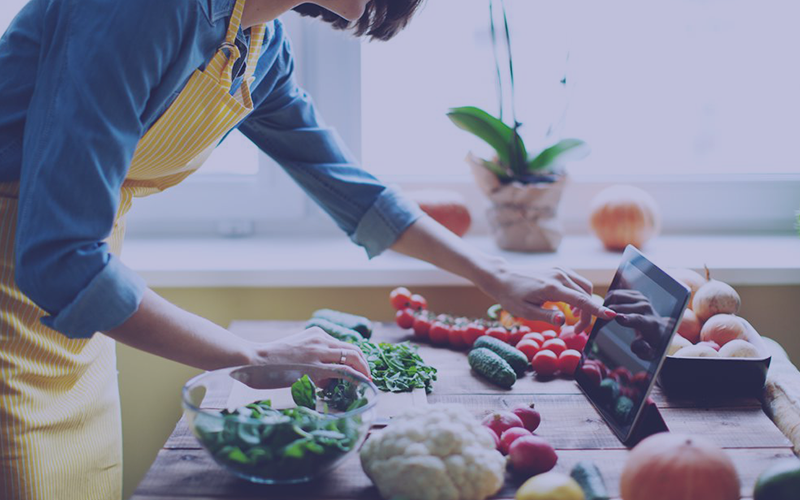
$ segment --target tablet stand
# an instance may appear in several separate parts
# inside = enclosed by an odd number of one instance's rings
[[[641,441],[651,435],[663,432],[670,432],[656,405],[649,397],[645,404],[639,419],[633,432],[629,439],[625,444],[629,447],[633,447]]]

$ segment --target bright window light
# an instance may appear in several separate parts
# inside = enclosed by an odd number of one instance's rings
[[[800,18],[800,4],[795,0],[678,0],[646,2],[635,0],[533,2],[525,0],[507,0],[515,67],[518,118],[529,149],[539,149],[569,136],[586,140],[593,149],[590,158],[568,165],[574,178],[614,174],[707,174],[795,173],[800,171],[795,149],[800,111],[800,65],[796,64],[800,38],[795,21]],[[363,147],[364,164],[379,175],[439,175],[452,178],[469,174],[463,159],[468,151],[491,154],[479,140],[453,126],[444,114],[450,107],[473,105],[497,114],[496,78],[490,38],[488,1],[438,0],[426,2],[425,8],[402,35],[390,42],[365,44],[362,49]]]

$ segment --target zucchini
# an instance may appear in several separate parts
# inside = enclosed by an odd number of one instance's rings
[[[321,318],[312,318],[306,323],[305,328],[318,327],[320,328],[333,337],[339,340],[354,343],[362,342],[364,339],[357,331],[350,329]]]
[[[321,318],[357,332],[365,339],[369,339],[372,335],[373,327],[372,323],[369,319],[365,317],[329,309],[321,309],[316,311],[312,315],[313,318]]]
[[[528,360],[524,353],[512,346],[496,338],[485,335],[478,338],[473,345],[474,348],[482,347],[487,348],[497,354],[507,362],[517,374],[521,374],[525,372],[529,366]]]
[[[570,475],[580,486],[584,493],[585,500],[609,500],[610,498],[601,473],[594,463],[586,461],[581,461],[576,464],[571,471]]]
[[[469,352],[468,360],[471,367],[478,373],[496,385],[506,388],[511,388],[517,379],[515,372],[511,367],[504,359],[494,352],[484,347],[479,347]]]

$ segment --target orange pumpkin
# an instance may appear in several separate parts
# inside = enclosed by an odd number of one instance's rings
[[[630,454],[624,467],[620,483],[620,492],[623,500],[740,500],[740,481],[733,463],[724,451],[704,439],[669,433],[661,433],[649,437],[637,445]]]
[[[618,185],[610,187],[600,192],[592,201],[590,223],[592,229],[608,250],[621,251],[629,244],[640,247],[659,232],[660,220],[658,208],[654,199],[649,193],[633,186]]]

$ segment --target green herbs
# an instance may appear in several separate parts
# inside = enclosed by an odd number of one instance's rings
[[[313,381],[306,375],[302,375],[304,376],[291,386],[291,392],[293,400],[297,405],[311,409],[316,409],[316,396],[315,391],[316,387]]]
[[[357,444],[362,433],[360,416],[335,419],[313,410],[317,404],[314,383],[305,375],[292,386],[292,395],[299,407],[280,410],[272,409],[270,400],[255,402],[231,412],[224,410],[217,415],[200,413],[195,416],[193,426],[195,434],[217,461],[232,468],[239,473],[266,478],[300,478],[312,476],[321,468],[328,465],[353,449]],[[366,400],[353,388],[349,406],[366,404]]]
[[[375,344],[365,341],[358,344],[365,355],[369,364],[373,381],[381,391],[390,392],[410,392],[417,388],[424,388],[428,394],[432,391],[432,382],[437,379],[437,369],[426,364],[417,352],[417,347],[405,342],[397,344],[383,343]]]

